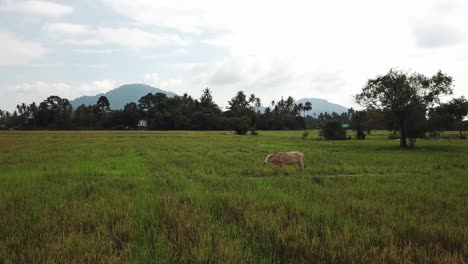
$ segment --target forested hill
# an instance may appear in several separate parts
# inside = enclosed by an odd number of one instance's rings
[[[125,104],[132,102],[136,102],[137,103],[140,98],[150,93],[154,94],[157,93],[161,93],[166,94],[169,98],[177,95],[174,93],[165,91],[148,85],[142,84],[126,84],[110,91],[104,94],[100,94],[93,96],[83,96],[75,99],[71,101],[72,106],[75,108],[83,104],[86,105],[94,105],[98,101],[99,97],[103,95],[107,97],[109,101],[111,110],[120,110],[124,108]]]
[[[81,105],[94,105],[98,101],[99,97],[103,95],[107,97],[109,101],[111,110],[122,110],[126,103],[134,102],[138,103],[138,100],[149,93],[155,94],[156,93],[163,93],[170,97],[176,96],[176,94],[172,92],[162,90],[158,88],[143,84],[126,84],[110,91],[104,94],[100,94],[93,96],[83,96],[70,101],[74,109]],[[301,103],[304,104],[308,101],[312,103],[313,109],[306,114],[310,115],[324,113],[330,113],[334,112],[339,113],[347,112],[348,108],[341,105],[332,103],[324,99],[316,98],[304,98],[297,101],[297,104]],[[260,107],[263,113],[264,107]]]

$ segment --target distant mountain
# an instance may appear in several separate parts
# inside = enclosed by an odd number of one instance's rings
[[[83,104],[87,105],[91,105],[96,104],[100,96],[105,95],[108,99],[110,104],[110,108],[114,110],[123,109],[126,104],[132,102],[138,103],[138,101],[141,97],[150,93],[163,93],[170,97],[176,96],[176,94],[171,92],[164,91],[158,88],[143,84],[126,84],[110,91],[106,93],[93,96],[84,96],[74,99],[71,103],[74,108],[75,108]]]
[[[305,104],[308,100],[312,105],[312,110],[307,113],[309,115],[314,115],[312,114],[320,115],[318,114],[323,113],[327,112],[330,113],[335,112],[340,114],[348,111],[348,108],[341,105],[329,102],[327,100],[318,98],[304,98],[297,101],[296,100],[296,104],[301,104],[299,103]]]
[[[98,101],[99,97],[103,95],[107,97],[110,103],[110,108],[114,110],[122,109],[128,103],[133,102],[138,103],[138,100],[149,93],[163,93],[170,97],[176,96],[176,94],[171,92],[165,91],[158,88],[143,84],[125,84],[106,93],[93,96],[82,96],[71,101],[72,106],[75,108],[82,104],[89,105],[94,105]],[[296,101],[296,104],[302,103],[303,104],[308,101],[312,103],[313,110],[306,114],[312,115],[326,112],[330,113],[334,112],[339,113],[347,112],[348,108],[338,104],[331,103],[326,100],[317,98],[304,98]],[[259,110],[263,112],[264,108],[262,106]]]

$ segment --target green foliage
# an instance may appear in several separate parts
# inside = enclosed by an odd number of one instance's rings
[[[465,125],[464,120],[468,114],[468,101],[463,97],[453,99],[447,103],[441,105],[430,109],[428,114],[429,118],[428,123],[428,128],[431,135],[434,136],[445,130],[450,130],[455,129],[459,131],[459,138],[465,138],[462,131],[465,129]]]
[[[415,108],[412,113],[409,114],[405,122],[407,137],[410,138],[410,148],[414,148],[415,144],[416,138],[423,138],[425,137],[425,133],[427,130],[426,112],[424,108],[418,108],[420,109]]]
[[[346,131],[342,126],[341,122],[337,121],[329,121],[324,124],[320,131],[320,136],[324,137],[327,140],[345,140],[347,139],[346,135]]]
[[[364,140],[366,136],[365,131],[365,130],[369,130],[369,127],[367,123],[367,112],[365,111],[355,111],[351,109],[352,110],[351,117],[350,127],[351,129],[356,131],[356,139],[360,140]]]
[[[428,106],[438,101],[438,95],[451,91],[451,78],[440,73],[429,79],[417,74],[409,75],[392,70],[390,73],[375,80],[369,80],[368,85],[358,97],[361,103],[369,107],[364,111],[355,111],[351,109],[346,113],[322,113],[312,116],[306,115],[312,108],[312,104],[304,99],[299,104],[291,96],[274,101],[261,112],[261,100],[253,94],[248,96],[240,90],[229,102],[228,110],[224,112],[214,103],[210,88],[204,89],[199,99],[195,99],[188,95],[178,96],[147,86],[124,86],[117,89],[127,93],[134,88],[140,91],[160,91],[142,96],[137,103],[131,102],[124,106],[122,110],[110,110],[110,100],[105,96],[98,98],[95,105],[81,105],[73,110],[67,99],[51,96],[39,104],[19,104],[13,113],[3,112],[0,122],[0,129],[58,129],[62,130],[79,129],[135,129],[140,119],[148,122],[147,129],[158,130],[223,130],[234,129],[243,135],[248,130],[266,130],[298,130],[323,127],[327,122],[335,120],[351,126],[356,132],[356,138],[362,139],[373,129],[403,130],[401,142],[406,143],[406,137],[413,138],[422,137],[426,129],[439,131],[437,118],[429,113],[431,120],[427,123],[422,114]],[[381,105],[380,110],[374,103],[395,92],[399,94],[400,90],[405,94],[416,93],[408,99],[400,96],[396,103],[403,106],[398,108],[398,115],[391,111],[393,107]],[[440,108],[458,122],[456,122],[461,138],[464,125],[463,118],[454,117],[459,111],[452,111],[448,114],[449,105]],[[463,109],[465,100],[461,98],[453,101],[452,105],[462,105],[462,107],[451,109]],[[105,95],[113,97],[112,92]],[[400,100],[408,100],[402,104]]]
[[[238,135],[245,135],[250,128],[250,118],[246,117],[247,116],[244,116],[240,117],[235,117],[230,119],[230,121],[231,129],[235,131]]]
[[[265,107],[265,113],[258,116],[257,125],[257,129],[270,130],[297,130],[307,128],[306,123],[304,117],[301,116],[305,106],[301,104],[296,105],[295,101],[292,97],[288,97],[286,100],[282,98],[277,101],[272,100],[271,106]]]
[[[105,96],[100,96],[100,97],[97,102],[96,105],[102,112],[109,112],[110,110],[110,104],[108,98]]]
[[[231,99],[228,103],[229,104],[228,108],[234,117],[235,116],[239,116],[244,115],[251,110],[249,106],[249,102],[247,99],[247,97],[243,91],[239,91],[236,95],[236,96]]]
[[[305,140],[308,138],[309,134],[310,133],[306,130],[305,130],[302,135],[302,139]]]
[[[250,129],[275,130],[298,130],[310,127],[319,127],[320,123],[330,120],[340,120],[348,123],[350,115],[344,113],[340,114],[334,113],[322,113],[316,118],[304,114],[312,109],[312,104],[307,101],[303,104],[296,104],[292,97],[272,102],[271,106],[266,107],[264,113],[260,112],[261,100],[252,93],[248,98],[241,90],[229,102],[228,110],[223,112],[214,101],[209,88],[204,89],[200,98],[195,99],[188,95],[178,96],[144,85],[130,86],[126,85],[117,89],[119,94],[123,91],[126,96],[131,89],[138,89],[138,93],[155,90],[161,92],[153,93],[148,93],[140,98],[137,103],[133,102],[124,105],[122,110],[110,110],[110,100],[105,96],[100,96],[94,105],[80,104],[76,109],[55,107],[53,112],[48,108],[51,103],[46,100],[38,106],[34,103],[27,105],[23,103],[17,106],[17,110],[11,114],[6,111],[0,128],[5,129],[11,128],[20,129],[60,129],[64,130],[75,129],[81,130],[88,129],[117,129],[121,130],[136,129],[138,122],[142,119],[148,122],[147,129],[158,130],[223,130],[232,129],[230,118],[250,117]],[[55,98],[56,102],[51,104],[66,103],[67,99]],[[115,99],[115,93],[106,93],[111,97]],[[82,98],[78,101],[86,101],[90,98]],[[118,99],[118,104],[123,103]]]
[[[455,127],[454,122],[455,124],[455,121],[451,115],[446,111],[446,107],[443,105],[433,108],[431,108],[428,113],[428,131],[432,137],[436,137],[438,135],[442,132],[447,130],[451,130]]]
[[[388,135],[388,139],[400,139],[400,135],[398,131],[391,131]]]
[[[446,110],[447,113],[455,120],[457,128],[459,132],[459,136],[462,140],[463,139],[467,138],[463,135],[462,131],[464,128],[464,124],[463,120],[468,116],[468,101],[462,96],[462,97],[453,99],[445,105],[443,106]]]
[[[444,74],[440,71],[430,78],[418,73],[407,73],[392,69],[386,75],[380,76],[369,80],[361,93],[356,95],[356,102],[368,109],[377,109],[391,114],[396,123],[400,132],[400,148],[407,148],[406,138],[413,136],[408,134],[407,124],[410,119],[413,112],[418,112],[422,109],[425,113],[429,107],[438,102],[441,95],[452,94],[452,78]],[[412,133],[415,133],[414,128]]]
[[[50,129],[70,129],[72,126],[72,107],[68,99],[57,97],[59,96],[49,96],[47,99],[40,103],[36,111],[35,116],[40,127]]]

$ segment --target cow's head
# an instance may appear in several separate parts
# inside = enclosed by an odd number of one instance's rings
[[[265,160],[264,159],[264,164],[267,164],[271,162],[274,156],[274,154],[268,154]]]

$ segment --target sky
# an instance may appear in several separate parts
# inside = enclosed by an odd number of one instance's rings
[[[128,83],[143,83],[180,94],[186,93],[198,98],[206,86],[212,90],[214,100],[223,108],[238,90],[260,97],[264,105],[283,96],[298,99],[306,97],[322,98],[349,107],[356,107],[353,97],[362,89],[368,79],[387,72],[392,68],[432,75],[441,70],[454,78],[454,96],[468,95],[468,3],[464,0],[287,0],[79,0],[0,0],[0,109],[12,111],[18,103],[40,102],[50,95],[57,95],[71,100],[82,95],[96,95]]]

